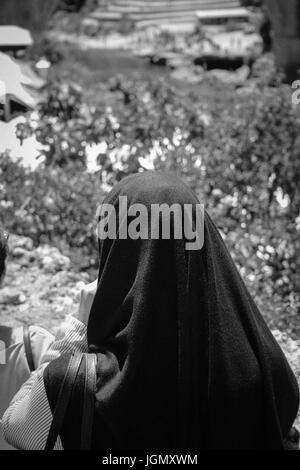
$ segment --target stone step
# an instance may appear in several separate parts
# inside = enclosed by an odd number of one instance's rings
[[[135,0],[128,0],[126,1],[116,0],[110,3],[104,8],[99,8],[93,12],[93,16],[104,11],[111,11],[125,13],[132,13],[147,14],[176,11],[181,12],[192,11],[196,11],[200,9],[216,9],[225,7],[230,8],[239,6],[239,1],[235,0],[226,0],[226,2],[219,0],[196,0],[190,0],[186,2],[174,0],[172,1],[143,2]]]
[[[205,4],[209,9],[211,4],[217,3],[220,8],[227,8],[232,1],[230,0],[186,0],[188,1],[180,0],[149,0],[145,1],[139,0],[116,0],[108,2],[109,5],[113,4],[114,5],[133,6],[143,8],[149,7],[168,6],[182,5],[193,4],[197,8],[201,8]],[[235,2],[236,6],[240,6],[240,2],[237,0]]]
[[[124,6],[110,5],[106,11],[111,11],[130,14],[142,14],[146,15],[167,12],[179,12],[177,13],[186,12],[195,12],[199,11],[199,8],[195,8],[195,6],[191,5],[190,6],[186,5],[177,5],[170,7],[148,8],[150,7],[139,9],[135,7]],[[219,8],[218,3],[210,4],[210,9],[218,10]],[[229,4],[232,8],[236,6],[236,2],[233,1]],[[96,13],[98,12],[93,12]]]

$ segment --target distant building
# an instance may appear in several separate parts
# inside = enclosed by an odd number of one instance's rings
[[[238,24],[244,24],[249,22],[250,17],[250,13],[248,9],[244,8],[228,8],[224,9],[208,9],[197,11],[196,15],[199,23],[204,26],[215,26],[231,24],[233,23]]]
[[[127,20],[132,21],[136,28],[161,27],[164,29],[173,29],[176,33],[181,24],[189,29],[194,27],[196,12],[201,9],[209,9],[213,8],[220,11],[221,9],[239,7],[239,0],[101,0],[97,9],[91,13],[90,17],[101,22],[109,21],[114,22],[121,21],[125,14]]]
[[[226,59],[235,57],[242,61],[248,61],[252,57],[261,53],[261,39],[255,31],[252,21],[252,12],[246,8],[237,8],[215,9],[202,9],[197,12],[198,26],[199,31],[204,33],[202,43],[202,54],[211,57],[213,63],[218,59],[222,58]]]

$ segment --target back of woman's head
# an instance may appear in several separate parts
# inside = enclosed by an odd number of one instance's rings
[[[6,232],[2,229],[0,227],[0,283],[5,273],[5,263],[7,255],[8,250],[7,241],[7,236]]]

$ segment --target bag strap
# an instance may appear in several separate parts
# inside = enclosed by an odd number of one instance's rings
[[[85,362],[85,383],[84,394],[83,413],[82,418],[81,437],[80,450],[90,450],[92,446],[93,418],[94,420],[94,406],[96,387],[96,372],[97,358],[96,354],[84,354]]]
[[[70,359],[59,393],[57,403],[54,411],[52,423],[50,429],[46,443],[45,450],[53,450],[60,431],[62,426],[65,415],[69,402],[74,383],[82,360],[83,354],[73,354]]]
[[[25,353],[30,372],[32,372],[35,370],[34,359],[32,349],[29,327],[28,325],[24,325],[23,328],[23,340],[25,351]]]

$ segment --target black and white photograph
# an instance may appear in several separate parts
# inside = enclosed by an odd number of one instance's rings
[[[203,451],[299,451],[300,431],[299,387],[300,381],[300,0],[0,0],[0,445],[1,457],[19,455],[24,466],[27,454],[3,451],[43,451],[29,455],[62,458],[68,453],[51,451],[91,451],[81,462],[112,466],[200,465]]]

